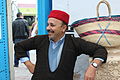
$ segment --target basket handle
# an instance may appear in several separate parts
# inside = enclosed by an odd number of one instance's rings
[[[101,3],[105,3],[107,6],[109,14],[109,18],[111,18],[111,10],[109,2],[105,0],[101,0],[98,4],[96,10],[97,8],[97,20],[99,20],[99,7]]]

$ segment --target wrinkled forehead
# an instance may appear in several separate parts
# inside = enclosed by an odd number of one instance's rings
[[[58,24],[62,24],[62,21],[58,19],[54,18],[48,18],[48,23]]]

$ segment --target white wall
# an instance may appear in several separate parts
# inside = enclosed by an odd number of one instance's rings
[[[59,9],[65,11],[69,13],[71,17],[70,19],[70,23],[68,24],[70,24],[75,21],[81,19],[87,18],[96,17],[96,7],[98,3],[100,0],[53,0],[53,9]],[[120,15],[120,0],[106,0],[110,3],[111,7],[112,15]],[[107,10],[107,8],[105,4],[101,4],[100,9],[100,16],[106,15],[106,16],[108,15]]]

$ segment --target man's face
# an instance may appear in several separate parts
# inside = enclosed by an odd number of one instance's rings
[[[64,23],[60,20],[53,18],[49,18],[48,21],[48,25],[46,29],[47,29],[49,38],[55,42],[59,40],[65,33],[65,31],[67,27],[67,26],[62,24]]]

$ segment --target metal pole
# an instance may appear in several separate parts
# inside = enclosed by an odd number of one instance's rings
[[[13,49],[12,36],[12,19],[11,14],[12,16],[12,12],[11,5],[12,7],[11,2],[11,0],[7,0],[7,13],[8,17],[7,15],[7,20],[8,34],[8,45],[9,59],[9,64],[10,72],[9,70],[10,74],[10,80],[15,80],[15,74],[13,64],[13,56],[14,54]]]

